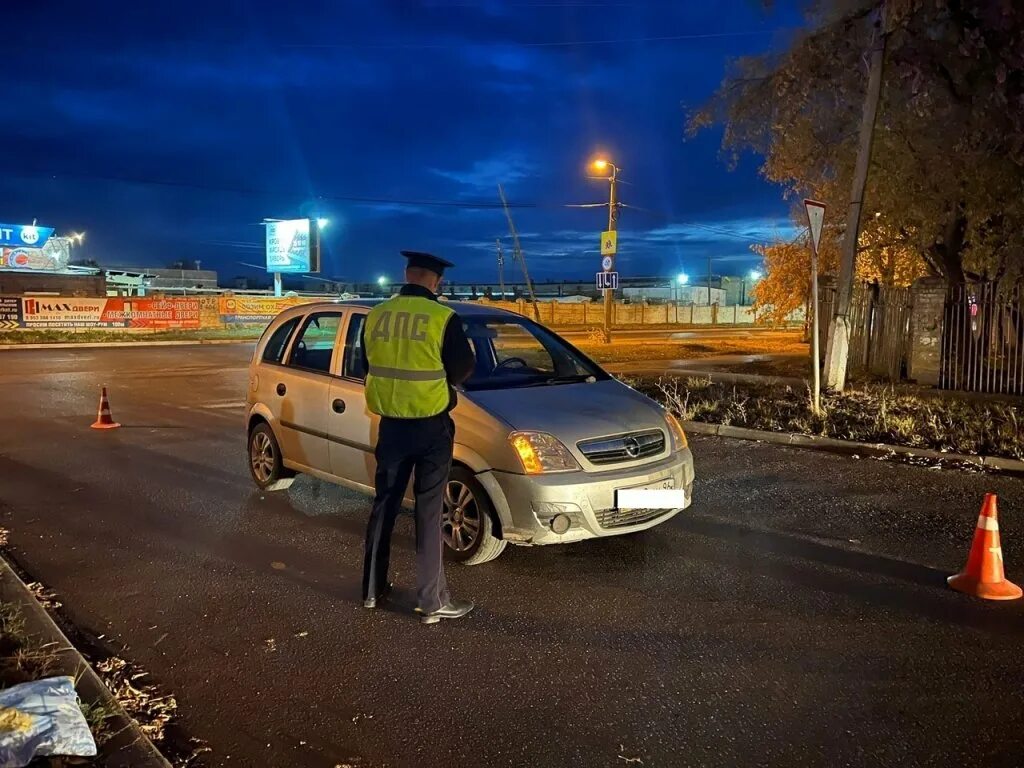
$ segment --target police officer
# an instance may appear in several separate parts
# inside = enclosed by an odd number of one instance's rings
[[[448,413],[457,403],[454,387],[470,377],[476,361],[456,312],[436,299],[444,269],[454,264],[425,252],[401,251],[407,262],[404,285],[399,294],[371,309],[363,329],[363,346],[367,360],[366,397],[369,410],[381,416],[376,450],[375,496],[367,530],[362,591],[365,608],[375,608],[393,587],[388,581],[390,544],[393,528],[411,474],[414,478],[418,610],[425,625],[465,616],[473,609],[473,602],[450,598],[443,568],[442,505],[453,453],[454,423]]]

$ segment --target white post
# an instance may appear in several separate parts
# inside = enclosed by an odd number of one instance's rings
[[[818,287],[818,262],[817,249],[812,243],[811,271],[812,285],[812,302],[813,312],[812,325],[813,375],[813,405],[814,413],[820,413],[821,407],[820,401],[821,381],[819,338],[819,310]]]
[[[278,272],[273,273],[274,277],[274,297],[282,297],[282,275]]]

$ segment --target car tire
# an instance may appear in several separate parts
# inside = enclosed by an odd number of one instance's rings
[[[456,466],[451,470],[444,497],[442,531],[447,559],[466,565],[479,565],[494,559],[502,553],[507,545],[506,541],[495,536],[494,509],[488,495],[473,473],[463,467]],[[457,547],[455,542],[461,543],[464,547]]]
[[[251,475],[256,485],[263,491],[276,491],[288,489],[294,481],[295,473],[283,465],[281,449],[270,425],[265,422],[259,422],[250,429],[248,440],[248,463]]]

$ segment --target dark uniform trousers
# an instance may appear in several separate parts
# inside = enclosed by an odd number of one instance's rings
[[[447,412],[432,417],[419,419],[393,419],[382,416],[375,453],[377,464],[375,483],[376,492],[367,530],[363,579],[363,597],[376,596],[388,581],[391,536],[410,477],[414,477],[417,583],[419,608],[424,612],[433,612],[450,601],[443,566],[443,542],[441,529],[443,498],[449,475],[453,453],[454,423]]]

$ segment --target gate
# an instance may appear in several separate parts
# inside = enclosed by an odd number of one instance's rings
[[[993,393],[1024,395],[1024,290],[1020,284],[1002,288],[996,283],[978,283],[951,287],[948,291],[944,314],[940,384],[941,388]]]
[[[849,374],[869,374],[898,382],[904,375],[910,335],[911,291],[907,288],[862,284],[854,287],[849,316],[851,331],[848,362]],[[819,293],[821,320],[819,324],[819,343],[823,358],[827,347],[828,331],[834,310],[836,287],[823,285]]]

